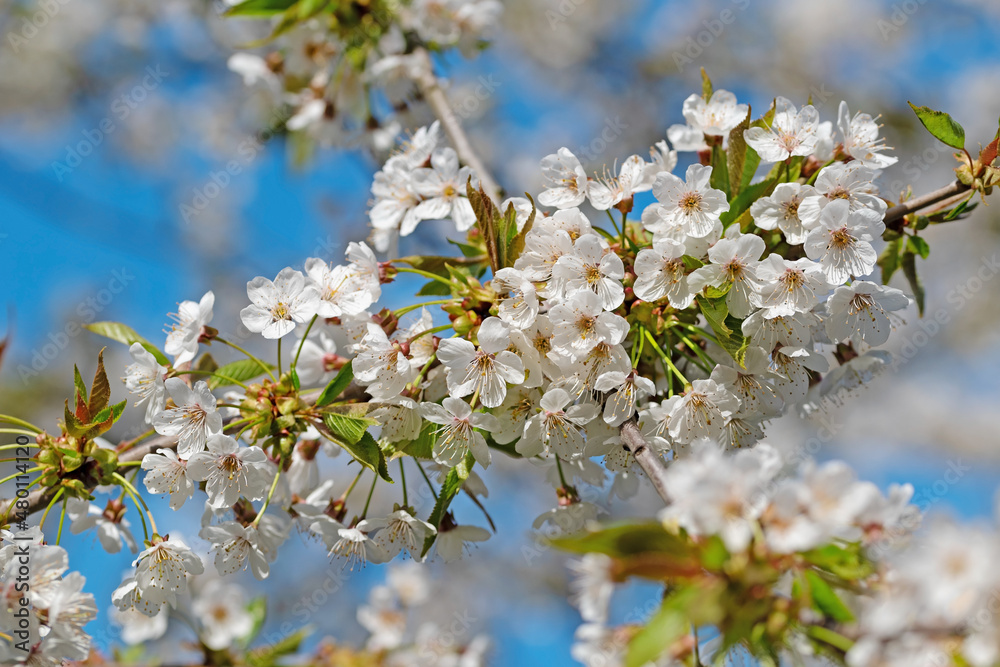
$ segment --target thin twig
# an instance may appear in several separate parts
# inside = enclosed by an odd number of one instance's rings
[[[641,432],[635,419],[629,419],[620,426],[620,433],[623,444],[633,455],[640,466],[652,482],[657,492],[667,505],[671,503],[665,479],[666,467],[659,455],[652,450]]]
[[[441,123],[460,160],[475,171],[485,191],[495,199],[499,199],[500,189],[496,181],[474,149],[452,108],[439,80],[435,74],[430,54],[426,49],[419,47],[412,53],[418,61],[414,80],[423,97]]]
[[[909,214],[954,196],[968,191],[969,187],[956,180],[949,185],[924,195],[909,200],[888,209],[884,218],[885,225],[892,227],[892,223],[900,220]]]

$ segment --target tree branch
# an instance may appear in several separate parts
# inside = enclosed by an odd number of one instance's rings
[[[892,227],[892,223],[897,222],[909,214],[968,191],[969,187],[956,180],[947,186],[919,197],[914,198],[888,209],[884,218],[885,225]]]
[[[173,436],[158,436],[148,440],[121,453],[118,459],[120,463],[140,461],[148,454],[160,449],[174,450],[177,446],[177,438]],[[49,487],[31,492],[26,499],[29,507],[22,514],[27,516],[44,509],[51,500],[56,491],[56,487]],[[15,510],[16,498],[10,499],[0,499],[0,525],[8,523]],[[366,397],[365,388],[352,382],[342,395],[343,400],[360,400]],[[302,395],[302,399],[310,404],[314,403],[321,393],[317,391]],[[236,417],[232,417],[225,420],[223,432]],[[123,475],[128,468],[119,467],[117,471]],[[20,509],[16,514],[22,515]],[[128,441],[122,441],[120,445]]]
[[[141,460],[146,454],[154,452],[158,449],[175,449],[177,445],[177,438],[172,436],[160,436],[150,439],[144,443],[122,453],[118,459],[120,463]],[[28,503],[27,511],[17,510],[16,515],[27,516],[43,509],[47,506],[58,487],[48,487],[31,492],[26,499]],[[16,499],[0,500],[0,524],[9,522],[10,518],[15,515],[15,510]],[[127,468],[119,468],[117,472],[123,475]]]
[[[441,123],[460,160],[474,170],[484,189],[493,199],[499,199],[500,189],[494,178],[473,148],[450,104],[439,80],[434,73],[433,64],[428,51],[419,46],[413,53],[418,62],[414,79],[423,97]]]
[[[629,419],[620,426],[620,433],[623,444],[633,455],[640,466],[652,482],[657,492],[666,504],[670,504],[671,500],[667,488],[665,479],[666,467],[659,455],[650,448],[635,419]]]

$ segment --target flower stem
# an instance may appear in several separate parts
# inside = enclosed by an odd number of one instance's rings
[[[17,472],[11,475],[0,480],[0,485],[6,482],[14,479],[20,476],[29,474],[29,473],[41,471],[43,467],[39,466],[38,467],[32,468],[23,472]]]
[[[397,271],[404,273],[411,273],[425,277],[442,283],[451,286],[452,284],[450,280],[439,275],[419,269],[408,267],[395,267]]]
[[[259,524],[260,521],[269,505],[275,491],[281,472],[280,468],[278,468],[274,477],[267,496],[261,508],[251,524],[256,528]]]
[[[150,528],[155,536],[158,532],[154,518],[147,505],[133,485],[123,476],[116,472],[111,475],[115,479],[123,486],[135,504],[141,517],[143,510],[148,517]],[[145,531],[145,520],[143,522]]]
[[[396,316],[400,317],[408,313],[418,309],[433,305],[443,305],[457,302],[461,299],[451,298],[447,299],[434,300],[418,304],[409,305],[394,311]]]
[[[296,368],[304,344],[314,324],[318,320],[318,315],[314,315],[310,321],[304,334],[299,344],[291,366],[292,369]]]
[[[63,494],[65,489],[61,486],[54,495],[43,514],[42,518],[39,524],[39,528],[43,528],[48,514],[52,508]]]
[[[372,499],[375,488],[379,478],[375,475],[362,513],[361,518],[364,519],[367,515],[368,510]]]
[[[561,462],[561,458],[558,456],[556,456],[556,464],[559,478],[563,489],[568,489],[569,486],[566,480]]]
[[[429,478],[418,459],[414,458],[414,462],[415,462],[421,474],[425,480],[436,502],[438,500],[438,496],[435,491],[434,487]]]
[[[271,371],[269,365],[264,362],[241,347],[220,337],[216,337],[215,340],[233,348],[242,353],[250,359],[256,361],[261,367],[265,369],[276,383],[277,379]],[[280,338],[279,340],[279,352],[280,350]],[[279,365],[279,372],[280,370],[280,363]]]
[[[676,366],[667,354],[660,347],[652,333],[647,330],[645,332],[647,339],[670,369],[681,381],[685,386],[690,384],[686,377],[678,370]]]
[[[184,374],[212,376],[223,379],[234,384],[236,384],[246,389],[248,388],[246,384],[235,379],[215,372],[192,369],[184,370],[174,371],[173,375],[180,375]]]
[[[446,324],[435,327],[419,332],[410,338],[409,341],[411,342],[427,334],[432,334],[441,332],[447,330],[452,329],[453,324]]]
[[[61,536],[66,515],[67,505],[67,500],[64,498],[63,500],[60,521],[58,527],[57,535],[56,540],[56,544],[59,545],[61,540]]]
[[[32,443],[23,445],[14,443],[14,444],[4,445],[0,446],[0,451],[22,448],[33,448],[40,449],[40,446]],[[1,428],[0,432],[4,432]]]
[[[407,507],[409,506],[406,480],[404,463],[402,458],[399,459],[400,474],[402,486],[403,505]]]
[[[16,426],[20,426],[30,430],[35,434],[41,433],[42,429],[24,420],[11,416],[3,414],[0,414],[0,423],[7,423]]]
[[[362,468],[351,483],[346,491],[343,495],[342,499],[345,503],[350,495],[364,472],[364,468]]]

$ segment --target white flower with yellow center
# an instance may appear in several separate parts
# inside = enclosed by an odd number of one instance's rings
[[[547,189],[543,190],[538,197],[539,204],[563,209],[577,207],[585,201],[588,188],[588,177],[579,160],[571,151],[564,147],[553,154],[547,155],[541,161],[541,169],[547,185]]]
[[[184,461],[197,452],[204,451],[208,436],[222,432],[222,417],[216,409],[217,401],[205,381],[198,381],[192,389],[179,376],[165,380],[166,390],[175,404],[174,408],[163,410],[154,417],[152,424],[158,434],[178,437],[177,456]]]
[[[183,594],[187,589],[187,574],[202,574],[204,569],[201,559],[196,555],[181,540],[167,538],[159,541],[140,553],[135,563],[135,596],[145,602],[147,606],[158,611],[163,603],[176,607],[178,596]]]
[[[367,519],[368,533],[374,533],[374,543],[385,553],[387,561],[396,558],[404,548],[414,560],[421,560],[421,552],[426,538],[435,533],[436,529],[429,523],[414,517],[405,509],[401,509],[389,514],[386,518]]]
[[[198,350],[199,339],[205,326],[212,320],[215,296],[213,292],[209,291],[201,298],[200,302],[184,301],[179,304],[177,313],[171,315],[175,322],[168,333],[164,349],[167,354],[175,355],[174,366],[193,360]]]
[[[526,457],[538,456],[544,452],[549,451],[562,458],[569,459],[577,458],[583,455],[585,441],[584,432],[581,427],[594,419],[597,415],[597,406],[590,404],[571,405],[573,399],[566,390],[557,387],[547,390],[539,402],[540,411],[528,419],[524,431],[524,435],[517,443],[515,447],[518,453]]]
[[[510,339],[506,324],[495,316],[486,319],[480,327],[477,336],[480,344],[478,349],[469,341],[459,338],[449,338],[441,341],[438,348],[438,358],[447,369],[447,383],[451,397],[460,398],[477,392],[483,405],[490,408],[497,407],[503,402],[507,392],[507,384],[521,384],[525,378],[523,362],[515,353],[508,350]]]
[[[496,417],[490,414],[478,412],[474,414],[468,403],[458,398],[446,397],[440,405],[435,403],[421,403],[420,408],[421,415],[428,421],[442,426],[437,432],[437,438],[433,448],[434,459],[445,466],[453,467],[463,461],[467,453],[471,451],[476,461],[485,468],[490,464],[491,456],[484,436],[475,429],[494,431],[498,428]]]
[[[564,302],[551,308],[549,315],[553,328],[553,345],[563,349],[575,356],[584,356],[599,343],[610,341],[620,341],[628,330],[629,325],[625,319],[617,315],[604,311],[601,297],[589,290],[578,290]]]
[[[285,267],[273,281],[259,276],[247,283],[247,293],[251,303],[240,312],[242,322],[251,332],[259,333],[266,339],[278,339],[293,331],[297,324],[307,322],[316,314],[320,304],[320,293],[316,286],[307,280],[301,272]]]
[[[131,345],[129,351],[134,363],[126,367],[124,382],[129,392],[139,396],[135,406],[146,404],[145,422],[151,423],[156,414],[164,409],[166,398],[164,379],[167,369],[158,363],[153,355],[137,342]]]
[[[786,98],[778,96],[775,101],[775,112],[770,127],[752,127],[744,131],[745,142],[756,151],[763,162],[779,162],[794,156],[807,156],[813,153],[819,140],[818,128],[819,122],[819,113],[812,105],[808,105],[799,110]]]
[[[881,213],[868,209],[851,210],[848,201],[838,200],[830,203],[823,209],[818,226],[810,231],[804,245],[806,256],[820,263],[830,285],[842,285],[848,278],[865,276],[872,272],[877,262],[877,254],[872,245],[874,238],[880,238],[885,228]]]
[[[725,387],[710,379],[693,380],[690,388],[682,396],[681,400],[674,404],[670,414],[669,434],[676,442],[689,443],[699,438],[709,438],[717,442],[724,440],[726,419],[739,409],[739,399]]]
[[[257,528],[253,525],[244,526],[239,521],[228,521],[221,524],[205,526],[199,533],[200,537],[211,542],[215,555],[214,563],[219,574],[225,576],[245,569],[249,566],[256,579],[263,580],[269,576],[269,562],[262,546]]]
[[[765,246],[763,239],[753,234],[741,234],[737,232],[720,240],[707,252],[710,263],[697,269],[689,276],[688,280],[691,291],[697,293],[707,286],[727,286],[726,303],[730,313],[739,318],[744,318],[761,305],[760,292],[761,284],[757,276],[757,267]]]
[[[378,400],[384,400],[399,395],[412,378],[411,365],[407,357],[401,350],[400,345],[390,342],[383,329],[375,323],[367,322],[367,332],[358,347],[357,354],[352,362],[355,379],[362,385],[367,385],[367,392]]]
[[[844,342],[851,341],[858,345],[863,341],[872,346],[878,346],[887,342],[891,329],[891,325],[888,313],[906,308],[909,304],[909,298],[900,290],[867,281],[855,281],[849,286],[838,287],[826,303],[828,315],[825,322],[827,333],[832,340]]]
[[[685,249],[683,244],[671,239],[654,239],[653,247],[640,250],[635,259],[634,266],[636,277],[633,287],[635,296],[643,301],[654,302],[666,298],[672,307],[683,310],[692,304],[694,296],[689,287],[684,259]]]
[[[729,204],[724,192],[709,186],[713,167],[699,164],[693,164],[688,167],[684,180],[668,172],[662,172],[656,178],[652,187],[653,193],[659,203],[647,207],[642,216],[643,226],[655,233],[668,233],[675,230],[697,239],[710,235],[723,212],[729,211]]]
[[[757,200],[750,206],[750,213],[757,227],[766,230],[779,229],[789,244],[796,245],[804,242],[808,232],[799,214],[799,208],[804,200],[817,194],[814,186],[794,183],[779,183],[769,196]]]
[[[620,257],[604,245],[597,234],[586,234],[575,241],[573,252],[560,257],[553,268],[553,277],[558,281],[565,293],[572,294],[579,290],[589,290],[600,297],[603,310],[614,310],[624,302],[624,289],[621,282],[624,277],[624,265]]]
[[[273,478],[272,467],[262,449],[257,446],[241,448],[234,438],[223,434],[214,434],[207,439],[207,452],[200,452],[192,455],[187,464],[187,475],[195,481],[205,481],[209,504],[214,510],[232,506],[242,497],[248,500],[262,500],[266,494]]]
[[[187,469],[185,463],[179,460],[176,453],[172,450],[161,448],[155,453],[146,454],[142,460],[141,467],[146,473],[143,478],[146,489],[153,494],[170,494],[169,504],[172,510],[180,508],[189,497],[193,494],[194,484],[187,475]]]

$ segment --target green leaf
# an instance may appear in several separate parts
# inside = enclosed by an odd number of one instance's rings
[[[746,118],[729,133],[729,147],[727,153],[727,167],[730,194],[733,198],[738,195],[742,188],[743,173],[747,154],[747,146],[744,136],[744,131],[750,127],[751,112],[749,106]]]
[[[891,241],[889,241],[878,258],[878,264],[881,268],[881,280],[883,284],[888,285],[891,277],[900,267],[900,258],[902,249],[904,246],[902,236]]]
[[[945,215],[941,221],[946,222],[959,218],[963,213],[970,212],[978,205],[975,203],[970,204],[974,196],[974,192],[969,194],[968,198],[964,199],[957,205],[945,214]]]
[[[933,110],[925,106],[916,106],[909,102],[908,103],[924,126],[933,136],[949,146],[958,149],[964,149],[965,135],[964,128],[947,113]]]
[[[375,420],[329,412],[323,414],[323,422],[326,428],[326,434],[330,439],[348,452],[357,461],[377,474],[385,480],[392,483],[392,479],[389,475],[385,456],[377,442],[367,430],[368,426],[376,424]]]
[[[689,551],[688,542],[682,538],[667,531],[660,523],[653,521],[636,522],[630,521],[604,526],[596,531],[582,532],[572,536],[553,539],[550,544],[560,549],[576,553],[600,553],[619,558],[652,552],[679,554]]]
[[[429,459],[433,459],[433,446],[437,438],[437,430],[439,427],[435,424],[425,421],[421,430],[417,438],[407,443],[395,443],[395,449],[400,455],[405,454],[415,458]]]
[[[702,313],[715,334],[720,346],[735,360],[742,366],[744,362],[746,350],[750,341],[742,335],[741,325],[742,321],[729,315],[727,304],[724,296],[712,298],[702,295],[696,295],[696,301]]]
[[[98,413],[106,407],[110,401],[111,393],[110,385],[104,365],[103,358],[103,353],[106,348],[102,348],[99,354],[98,363],[93,382],[88,403],[88,412],[92,415]],[[94,421],[102,421],[95,418]]]
[[[260,596],[252,599],[247,605],[246,609],[251,619],[251,629],[242,639],[243,646],[246,647],[250,645],[260,632],[267,618],[267,600],[265,596]]]
[[[729,211],[724,212],[720,217],[723,226],[727,227],[745,213],[749,211],[750,206],[760,198],[768,196],[779,182],[779,176],[770,174],[765,179],[755,184],[745,186],[736,197],[731,200]]]
[[[64,415],[64,426],[68,434],[78,438],[84,435],[89,425],[82,422],[76,417],[74,413],[70,411],[67,400],[65,404]]]
[[[274,366],[265,362],[259,362],[254,359],[243,359],[224,365],[214,372],[208,380],[209,387],[213,389],[222,386],[243,383],[256,377],[274,368]]]
[[[826,616],[838,622],[844,623],[854,621],[854,615],[828,583],[815,570],[806,570],[804,573],[815,608]]]
[[[78,406],[78,410],[82,406],[86,412],[86,406],[88,395],[88,391],[77,366],[74,364],[74,404]],[[89,419],[89,412],[86,416],[82,415],[79,415],[81,419]]]
[[[349,362],[344,365],[333,379],[328,384],[323,390],[316,402],[316,407],[322,407],[328,405],[336,400],[352,382],[354,376],[352,363]]]
[[[702,555],[702,560],[706,569],[720,571],[728,560],[730,555],[721,538],[716,535],[709,537],[703,548]]]
[[[376,420],[365,417],[359,417],[330,412],[323,415],[323,420],[332,435],[338,439],[351,445],[357,444],[363,437],[369,427],[378,424]]]
[[[464,257],[478,257],[484,254],[481,248],[448,238],[447,242],[459,248]]]
[[[453,499],[460,490],[464,479],[459,473],[459,466],[455,466],[447,475],[439,491],[438,498],[428,519],[428,523],[438,528]],[[427,554],[434,542],[436,533],[426,538],[422,551],[422,556]],[[473,456],[470,451],[463,463]]]
[[[228,9],[225,13],[228,16],[252,17],[257,18],[264,18],[276,15],[288,9],[296,4],[297,0],[247,0]]]
[[[250,651],[246,656],[246,662],[251,667],[273,667],[278,664],[278,658],[298,652],[301,645],[310,632],[310,628],[303,628],[275,642]]]
[[[681,637],[686,631],[689,624],[682,610],[678,608],[677,604],[667,600],[653,618],[633,637],[629,643],[625,661],[625,667],[642,667],[656,661],[666,649]],[[686,591],[695,591],[692,587]]]
[[[529,216],[520,232],[516,232],[516,220],[512,221],[514,234],[508,244],[506,255],[507,266],[512,266],[524,251],[526,235],[532,230],[537,212],[533,199],[530,194],[525,193],[527,199],[531,202],[532,210]],[[513,207],[510,205],[507,211],[511,211]]]
[[[308,19],[323,11],[327,6],[330,0],[300,0],[297,4],[297,15],[299,20],[303,21]]]
[[[691,626],[709,626],[718,624],[725,617],[725,611],[722,601],[727,589],[721,581],[714,584],[702,585],[691,585],[676,590],[664,599],[660,609],[641,631],[633,637],[629,644],[625,662],[626,667],[641,667],[656,661],[668,647],[689,632]]]
[[[831,544],[806,552],[802,554],[804,560],[809,563],[840,578],[851,581],[864,578],[870,575],[874,570],[873,565],[862,555],[862,546],[858,543],[850,543],[846,545]]]
[[[919,255],[926,260],[930,253],[930,246],[924,238],[917,236],[909,236],[907,244],[909,250]]]
[[[430,280],[417,292],[417,296],[449,296],[452,292],[451,288],[447,285],[437,280]]]
[[[925,306],[925,290],[921,281],[917,273],[915,259],[916,256],[908,247],[902,256],[902,268],[912,291],[918,307],[918,313],[922,318]]]
[[[720,144],[716,144],[712,146],[711,157],[712,172],[710,178],[710,187],[723,191],[728,199],[730,194],[729,187],[729,175],[727,165],[727,157]]]
[[[702,88],[702,94],[705,101],[709,101],[713,93],[713,85],[704,67],[701,68]]]
[[[82,325],[86,329],[97,334],[125,344],[129,346],[136,342],[140,343],[145,349],[151,353],[160,365],[169,366],[170,362],[166,355],[155,346],[126,325],[117,322],[104,321]]]
[[[200,357],[194,365],[193,369],[207,373],[212,373],[218,370],[218,364],[211,355],[212,354],[206,352]]]
[[[690,255],[683,255],[682,258],[686,268],[689,270],[694,270],[705,265],[701,260]]]

